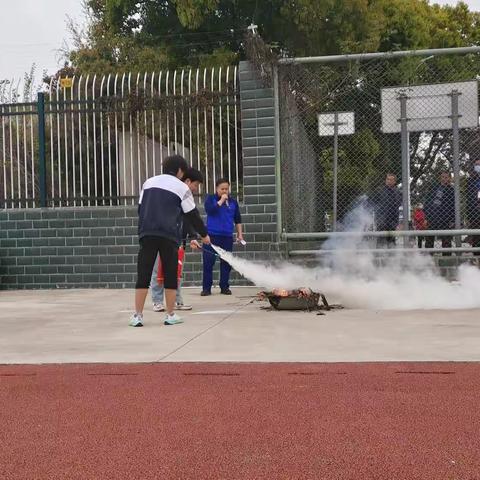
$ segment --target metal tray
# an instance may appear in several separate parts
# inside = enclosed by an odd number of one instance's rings
[[[317,308],[320,296],[321,295],[317,293],[313,293],[307,297],[285,296],[280,296],[266,293],[266,295],[271,305],[274,309],[281,310],[313,310]]]

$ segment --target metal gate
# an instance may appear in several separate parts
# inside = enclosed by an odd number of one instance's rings
[[[219,176],[228,178],[236,195],[242,197],[242,169],[239,96],[237,66],[202,69],[189,69],[138,74],[83,75],[78,77],[52,79],[47,89],[38,93],[37,102],[21,103],[14,101],[0,105],[0,167],[3,180],[0,190],[0,201],[3,208],[21,208],[43,206],[85,206],[135,204],[144,180],[150,176],[161,173],[163,158],[174,153],[184,156],[192,166],[202,171],[205,181],[203,191],[212,191]]]

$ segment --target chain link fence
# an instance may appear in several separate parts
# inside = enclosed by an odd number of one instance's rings
[[[322,232],[348,230],[347,219],[353,208],[363,204],[372,214],[373,221],[370,228],[380,231],[390,231],[405,228],[415,230],[480,229],[480,174],[475,169],[480,170],[480,130],[478,126],[478,102],[476,98],[477,82],[480,77],[480,53],[443,55],[437,51],[435,55],[427,53],[423,56],[390,56],[353,59],[346,57],[334,62],[298,63],[282,63],[278,66],[280,110],[280,140],[282,183],[282,227],[286,233]],[[464,83],[441,87],[434,84],[473,81],[468,92],[463,91]],[[458,117],[452,112],[453,92],[457,91]],[[406,96],[406,114],[402,122],[401,96]],[[458,146],[452,126],[455,120],[459,123]],[[404,138],[402,167],[402,124],[409,131]],[[399,87],[384,93],[382,102],[382,88]],[[426,237],[427,246],[432,247],[433,237]],[[335,120],[338,136],[335,142]],[[349,125],[353,115],[355,125]],[[333,112],[352,112],[347,115]]]

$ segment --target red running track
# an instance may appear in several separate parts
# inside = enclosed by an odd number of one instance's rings
[[[0,366],[0,479],[42,480],[205,479],[304,479],[467,480],[480,479],[480,365],[475,363],[371,364],[173,364],[14,366]]]

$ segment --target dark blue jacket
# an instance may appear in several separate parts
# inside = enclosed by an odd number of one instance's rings
[[[374,193],[370,200],[370,202],[373,207],[375,213],[376,225],[377,230],[383,231],[384,230],[395,230],[399,222],[399,208],[402,203],[402,197],[400,192],[397,187],[389,187],[385,185],[381,189]]]
[[[191,227],[203,237],[207,234],[205,226],[195,205],[192,193],[186,184],[172,175],[165,174],[149,178],[144,184],[140,195],[138,211],[139,215],[138,231],[140,239],[146,236],[156,236],[165,238],[179,243],[182,238],[182,221],[183,217],[190,222]]]
[[[217,202],[221,199],[217,194],[206,196],[204,205],[207,216],[207,230],[210,235],[233,236],[234,226],[237,224],[241,224],[241,216],[238,202],[233,197],[229,196],[228,201],[219,206]]]
[[[453,185],[442,185],[440,184],[432,187],[427,196],[425,204],[425,215],[430,229],[446,229],[453,228],[455,221],[455,197]]]
[[[467,200],[466,198],[467,216],[469,222],[474,222],[476,223],[480,221],[480,200],[479,196],[480,192],[480,175],[474,174],[468,179],[467,186]]]

